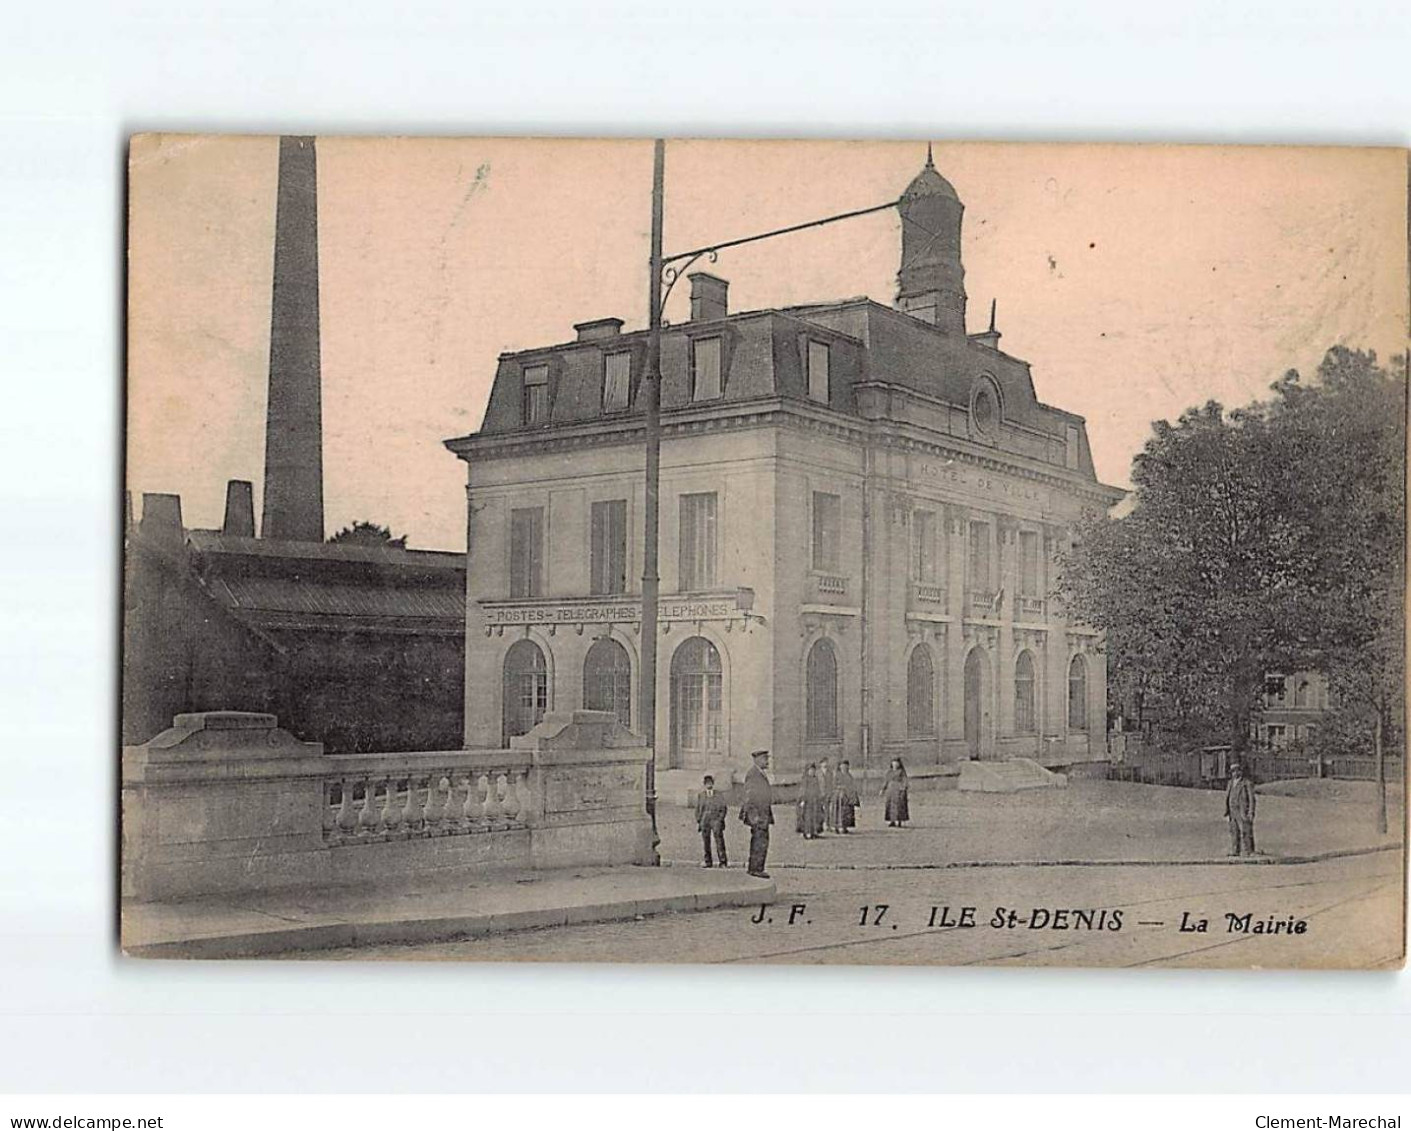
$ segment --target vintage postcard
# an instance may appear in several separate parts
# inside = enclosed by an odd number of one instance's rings
[[[122,947],[131,956],[742,963],[1395,968],[1405,956],[1405,669],[1408,166],[1405,150],[834,141],[452,139],[138,135],[130,146],[122,755]]]

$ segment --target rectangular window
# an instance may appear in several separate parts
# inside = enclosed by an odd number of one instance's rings
[[[1035,598],[1039,597],[1039,548],[1038,533],[1029,531],[1021,531],[1019,535],[1020,566],[1019,591],[1021,596]]]
[[[548,389],[548,366],[531,366],[524,369],[523,423],[527,426],[547,423],[549,414]]]
[[[919,582],[935,582],[937,575],[936,516],[935,512],[926,510],[913,511],[912,570],[913,579]]]
[[[543,544],[544,512],[542,507],[511,509],[510,598],[535,598],[543,595]]]
[[[627,509],[626,500],[595,501],[591,507],[591,593],[596,594],[621,594],[626,592],[627,560]]]
[[[603,406],[605,412],[623,411],[628,408],[630,396],[631,353],[622,352],[607,355],[605,359]]]
[[[975,593],[989,594],[992,590],[991,577],[990,528],[989,523],[979,522],[971,522],[969,528],[968,588]]]
[[[721,338],[701,338],[693,340],[692,347],[693,381],[692,401],[704,401],[718,399],[722,393],[721,368]]]
[[[812,555],[813,569],[826,572],[835,572],[839,569],[841,529],[841,499],[838,495],[813,491],[813,551]]]
[[[1080,436],[1078,427],[1071,425],[1066,426],[1065,465],[1068,469],[1077,469],[1079,465]]]
[[[808,345],[807,365],[808,387],[808,395],[810,399],[825,404],[830,403],[830,348],[826,343],[810,341]]]
[[[715,493],[684,494],[680,497],[679,562],[679,584],[681,591],[692,592],[713,589],[716,583],[717,525],[717,497]]]

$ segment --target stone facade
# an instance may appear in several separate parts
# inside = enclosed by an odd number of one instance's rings
[[[823,755],[871,769],[900,754],[914,767],[1020,755],[1058,766],[1103,756],[1106,668],[1093,631],[1072,623],[1050,593],[1056,556],[1083,512],[1110,506],[1122,493],[1095,480],[1083,419],[1038,402],[1027,364],[998,350],[998,331],[964,335],[959,199],[929,163],[901,200],[904,238],[899,311],[866,299],[730,315],[723,279],[693,275],[693,319],[665,330],[662,343],[661,602],[657,700],[658,768],[738,768],[751,748],[769,748],[784,779]],[[470,747],[498,746],[546,710],[614,709],[635,729],[643,507],[643,431],[635,399],[645,362],[644,333],[622,334],[616,319],[581,324],[576,342],[502,356],[481,432],[447,442],[469,464],[465,739]],[[936,224],[935,212],[956,230],[940,247],[914,247],[916,219]]]

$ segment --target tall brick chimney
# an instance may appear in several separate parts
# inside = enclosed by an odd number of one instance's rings
[[[322,482],[321,390],[315,141],[312,137],[280,137],[274,258],[263,510],[261,536],[267,539],[322,542],[324,537]]]

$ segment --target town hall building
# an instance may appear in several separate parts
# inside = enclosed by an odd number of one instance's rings
[[[1082,514],[1107,509],[1124,493],[1097,482],[1082,417],[1039,402],[1027,363],[1002,352],[997,331],[966,333],[961,200],[929,159],[898,202],[902,231],[898,297],[892,307],[865,298],[732,314],[725,280],[703,272],[691,274],[691,318],[662,330],[658,768],[737,770],[753,748],[771,749],[778,776],[788,781],[821,756],[873,771],[898,754],[913,768],[1020,756],[1061,767],[1105,757],[1106,671],[1096,632],[1071,621],[1053,594],[1057,558]],[[647,335],[608,318],[578,324],[576,341],[502,355],[481,430],[446,443],[469,466],[465,735],[469,747],[499,747],[553,710],[604,709],[639,730],[637,698],[644,503],[644,426],[637,398],[647,359]]]

